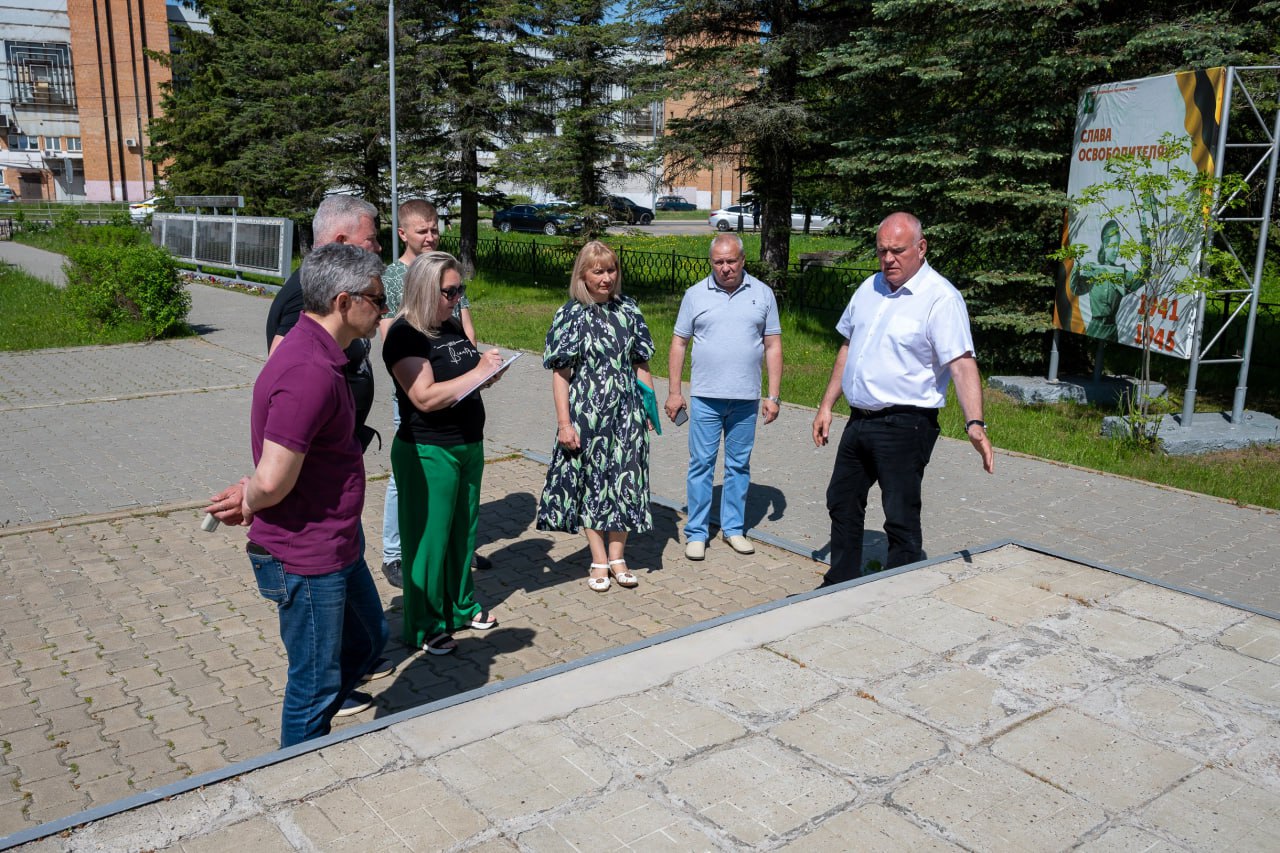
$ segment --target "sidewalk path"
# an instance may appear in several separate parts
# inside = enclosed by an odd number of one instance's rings
[[[284,669],[272,612],[253,589],[239,529],[202,534],[196,506],[249,469],[247,420],[250,389],[265,354],[266,299],[195,285],[191,320],[202,333],[197,339],[130,346],[0,354],[0,557],[6,588],[0,592],[0,741],[0,833],[10,832],[265,752],[275,744]],[[476,577],[481,596],[503,623],[492,635],[464,637],[458,656],[424,661],[395,645],[391,656],[408,664],[393,678],[372,685],[385,715],[813,588],[823,566],[767,545],[746,561],[713,544],[705,564],[683,560],[678,515],[660,504],[681,505],[686,452],[682,429],[671,427],[653,442],[652,475],[657,531],[634,542],[641,589],[589,597],[583,581],[587,559],[581,538],[537,534],[531,526],[544,468],[521,454],[548,454],[554,428],[547,375],[534,354],[485,395],[489,418],[480,550],[494,558],[496,569]],[[935,555],[1013,537],[1279,613],[1280,518],[1274,513],[999,452],[995,477],[986,477],[969,445],[943,439],[926,476],[926,545]],[[779,422],[759,430],[749,514],[754,536],[825,554],[828,528],[822,500],[832,449],[814,450],[808,436],[812,411],[788,404]],[[366,458],[371,477],[387,472],[392,418],[382,372],[373,420],[385,441]],[[374,482],[364,514],[370,564],[377,564],[383,488]],[[380,585],[394,621],[399,593]],[[882,535],[872,530],[867,554],[883,553]],[[1271,663],[1246,678],[1270,679]]]
[[[31,275],[59,286],[65,286],[66,280],[63,270],[64,256],[7,240],[0,242],[0,263],[7,263],[21,268]]]

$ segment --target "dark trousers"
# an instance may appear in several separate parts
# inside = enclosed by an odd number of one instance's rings
[[[862,550],[866,504],[871,485],[879,482],[886,519],[884,528],[888,541],[888,569],[925,559],[921,527],[922,478],[939,434],[936,410],[896,408],[890,413],[861,413],[856,409],[841,437],[827,494],[827,506],[831,521],[831,561],[823,586],[842,582],[863,576]]]

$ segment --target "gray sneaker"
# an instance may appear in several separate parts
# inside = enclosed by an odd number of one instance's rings
[[[388,583],[395,588],[403,588],[401,567],[401,563],[400,559],[396,559],[382,564],[382,572]]]

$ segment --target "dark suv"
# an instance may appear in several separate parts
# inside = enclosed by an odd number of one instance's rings
[[[614,195],[606,198],[604,205],[613,220],[625,222],[632,225],[649,225],[653,220],[654,214],[651,209],[643,207],[624,197]]]
[[[657,210],[676,211],[689,211],[696,210],[696,205],[677,195],[665,195],[659,197],[656,202],[655,206]]]

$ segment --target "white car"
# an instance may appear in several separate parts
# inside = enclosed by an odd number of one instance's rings
[[[152,197],[142,201],[129,204],[129,214],[132,221],[140,223],[144,222],[155,213],[158,204],[160,200],[158,197]]]
[[[733,205],[726,208],[716,210],[711,213],[708,221],[713,228],[723,232],[737,230],[740,215],[743,230],[754,230],[756,226],[751,205]],[[832,218],[815,213],[810,216],[810,231],[824,231],[833,222]],[[791,210],[791,227],[795,230],[803,230],[805,217],[803,208],[796,206]]]

